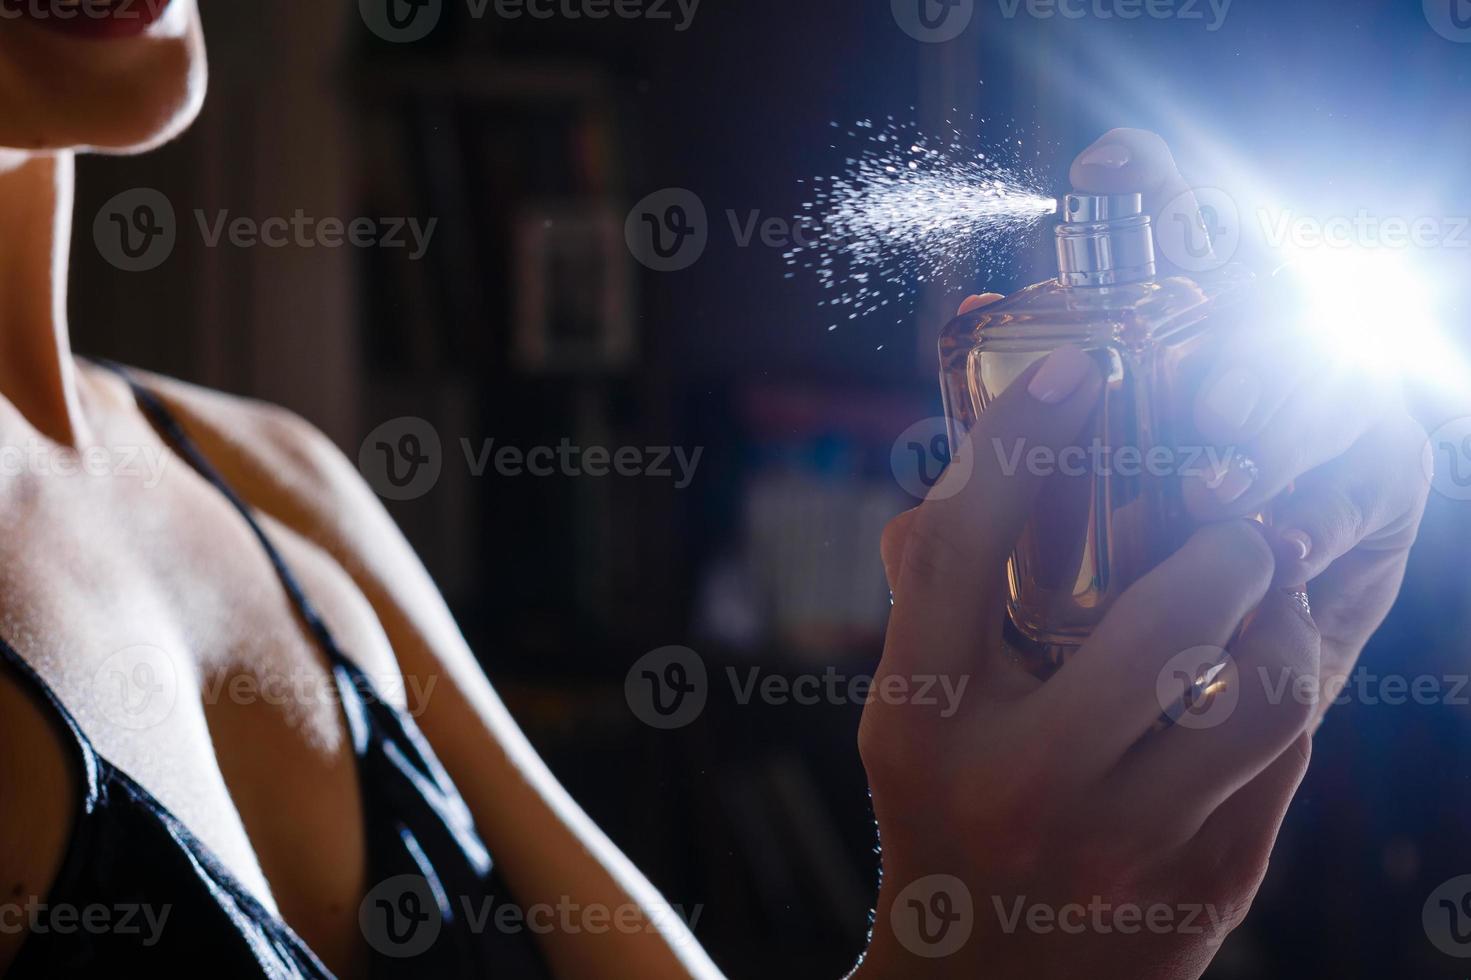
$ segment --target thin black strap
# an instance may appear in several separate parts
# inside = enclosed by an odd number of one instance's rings
[[[99,796],[100,782],[99,757],[89,738],[60,698],[29,662],[22,657],[5,639],[0,638],[0,660],[11,667],[22,685],[43,703],[49,705],[62,724],[72,736],[86,784],[83,802],[84,812],[91,812]]]
[[[156,394],[135,380],[125,367],[109,361],[97,361],[118,373],[129,386],[139,406],[168,442],[185,458],[187,462],[222,494],[243,517],[261,544],[298,613],[335,664],[351,664],[350,660],[344,655],[325,623],[301,587],[295,576],[254,515],[251,509],[215,469],[184,430],[173,414]]]

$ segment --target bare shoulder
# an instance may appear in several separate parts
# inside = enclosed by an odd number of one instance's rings
[[[346,455],[314,425],[294,412],[262,401],[227,394],[139,370],[134,376],[162,398],[222,477],[253,505],[328,552],[354,580],[376,611],[399,651],[401,664],[415,648],[463,649],[463,640],[430,576],[376,495]]]
[[[387,535],[390,551],[406,546],[377,498],[347,457],[321,430],[299,414],[272,403],[222,392],[150,372],[131,370],[132,375],[162,399],[211,464],[248,502],[330,551],[355,557],[354,565],[371,560],[371,552],[383,550]]]
[[[133,369],[129,372],[164,401],[211,461],[222,468],[243,470],[252,478],[320,501],[322,492],[332,495],[323,503],[334,505],[353,504],[353,499],[341,500],[336,495],[371,500],[371,494],[349,461],[332,441],[309,421],[289,409],[257,399],[230,394],[158,374]]]

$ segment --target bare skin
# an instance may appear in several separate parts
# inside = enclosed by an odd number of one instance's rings
[[[204,50],[193,0],[176,0],[165,17],[138,37],[92,44],[13,22],[0,31],[0,147],[0,293],[0,447],[35,447],[46,464],[0,473],[0,631],[69,706],[98,750],[161,798],[264,904],[281,915],[337,974],[360,975],[366,957],[356,911],[367,887],[358,779],[340,710],[332,700],[219,697],[236,678],[327,691],[325,656],[306,633],[245,521],[179,458],[157,478],[56,474],[70,452],[157,455],[165,448],[119,378],[72,355],[64,313],[73,152],[144,150],[187,126],[203,96]],[[1017,797],[1029,806],[997,812],[951,790],[985,770],[974,729],[1008,708],[1014,740],[1057,721],[1069,690],[1004,692],[1019,681],[986,658],[999,607],[1001,559],[1018,529],[993,501],[1020,500],[1026,489],[993,482],[984,506],[930,505],[889,536],[899,602],[883,669],[899,674],[930,659],[997,683],[949,729],[908,711],[869,710],[864,739],[884,841],[888,878],[866,976],[973,976],[990,955],[1032,977],[1038,951],[999,939],[944,962],[922,962],[884,929],[898,882],[936,869],[962,876],[979,894],[1018,885],[1005,861],[975,830],[1036,844],[1043,829],[1075,849],[1075,828],[1040,826],[1036,811],[1105,799],[1121,825],[1172,787],[1201,802],[1200,812],[1176,814],[1174,849],[1164,854],[1136,827],[1129,875],[1097,874],[1103,894],[1122,876],[1156,896],[1180,897],[1155,882],[1177,879],[1190,840],[1199,854],[1238,848],[1245,873],[1201,876],[1187,896],[1244,911],[1306,757],[1306,715],[1262,706],[1256,740],[1234,740],[1233,766],[1195,784],[1197,752],[1166,748],[1110,784],[1102,774],[1151,720],[1125,689],[1116,692],[1131,711],[1090,718],[1113,750],[1080,767],[1027,770],[1041,787],[1068,775],[1067,796]],[[274,407],[143,374],[257,515],[348,654],[417,720],[459,788],[520,904],[657,908],[661,898],[556,783],[494,693],[424,569],[352,465],[307,422]],[[0,887],[8,896],[44,896],[57,873],[81,791],[64,735],[7,672],[0,675]],[[1222,642],[1267,591],[1278,565],[1268,547],[1239,526],[1178,559],[1175,571],[1195,569],[1217,606],[1185,615],[1176,593],[1189,576],[1160,577],[1101,642],[1134,651],[1141,677],[1185,642]],[[688,931],[662,917],[657,928],[539,936],[558,976],[678,977],[720,976]],[[157,651],[176,685],[172,709],[144,729],[122,723],[108,658],[141,645]],[[1317,630],[1280,603],[1246,654],[1316,672]],[[1151,977],[1196,976],[1213,951],[1185,941],[1150,949]],[[1077,944],[1067,955],[1103,975],[1127,975],[1139,952],[1125,944]],[[1038,892],[1099,869],[1068,848],[1057,849],[1065,866],[1035,862],[1021,885]],[[1067,402],[991,418],[1027,432],[1086,409],[1087,381]],[[916,757],[951,767],[958,778],[914,780]],[[0,971],[11,962],[25,934],[0,931]],[[1070,697],[1098,710],[1085,694],[1106,678],[1084,677]],[[990,602],[955,593],[957,584],[979,586]],[[969,579],[938,573],[963,558]],[[1019,773],[1000,758],[996,778]]]
[[[0,446],[35,447],[44,463],[1,478],[0,630],[72,710],[95,747],[168,805],[268,909],[277,910],[335,973],[360,974],[366,949],[356,918],[366,881],[358,780],[339,707],[330,700],[220,697],[221,683],[241,676],[326,691],[325,657],[302,627],[265,556],[239,514],[180,459],[171,459],[159,480],[55,474],[68,452],[160,453],[164,446],[116,375],[73,357],[64,313],[74,151],[146,149],[187,126],[202,100],[205,69],[197,13],[191,0],[181,0],[139,37],[99,42],[74,39],[24,22],[6,22],[0,41],[0,147],[0,186],[0,212],[8,231],[0,245]],[[350,656],[414,713],[463,795],[520,904],[658,908],[660,897],[556,783],[495,695],[420,562],[347,460],[309,424],[281,410],[160,378],[149,378],[205,452],[251,505]],[[0,886],[8,896],[45,896],[62,857],[81,790],[63,735],[7,672],[0,675],[0,799],[26,803],[0,807]],[[559,976],[601,976],[610,960],[648,978],[720,975],[687,931],[661,918],[658,929],[549,934],[543,946]],[[109,656],[140,644],[160,650],[175,670],[178,697],[168,715],[143,730],[121,723],[104,665]],[[0,971],[12,960],[25,933],[0,932]]]

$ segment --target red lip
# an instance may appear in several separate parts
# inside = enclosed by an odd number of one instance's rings
[[[24,19],[56,31],[78,37],[105,39],[134,36],[142,32],[163,15],[172,0],[42,0],[0,0],[0,21]]]

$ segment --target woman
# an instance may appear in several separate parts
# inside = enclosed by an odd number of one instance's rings
[[[125,4],[8,5],[0,41],[0,328],[0,446],[33,450],[42,462],[0,476],[5,526],[0,556],[0,968],[22,976],[194,971],[235,977],[410,976],[716,977],[719,972],[650,886],[557,785],[497,698],[420,563],[350,464],[309,424],[276,408],[73,356],[64,319],[73,153],[143,151],[179,133],[204,98],[205,56],[194,0]],[[1330,439],[1294,396],[1305,379],[1264,373],[1254,409],[1204,423],[1236,426],[1263,466],[1257,484],[1233,501],[1202,502],[1219,519],[1128,596],[1080,659],[1043,687],[1017,672],[1000,653],[1001,568],[1033,483],[1003,476],[981,453],[968,486],[895,521],[883,545],[897,599],[882,671],[975,674],[966,709],[943,720],[916,706],[872,705],[861,732],[884,849],[883,892],[860,976],[1072,976],[1195,977],[1249,904],[1286,805],[1305,767],[1312,713],[1296,703],[1273,704],[1242,669],[1242,709],[1213,733],[1166,732],[1132,747],[1153,723],[1154,674],[1175,650],[1226,642],[1248,610],[1262,606],[1235,653],[1243,667],[1283,665],[1317,678],[1321,629],[1325,670],[1345,671],[1392,600],[1424,498],[1423,484],[1371,478],[1421,450],[1402,412],[1391,424],[1338,412]],[[992,913],[1021,897],[1059,904],[1081,895],[1117,902],[1198,902],[1225,911],[1217,933],[1030,935]],[[982,420],[983,435],[1066,443],[1099,391],[1087,360],[1064,350],[1033,371]],[[1081,161],[1074,178],[1083,188],[1136,187],[1157,198],[1180,179],[1157,137],[1119,132]],[[521,908],[605,910],[601,929],[554,916],[546,929],[501,929],[473,913],[511,898]],[[77,474],[77,458],[174,451],[159,481]],[[1236,520],[1296,478],[1294,546]],[[1318,627],[1283,585],[1313,580]],[[930,940],[953,944],[956,900],[973,908],[958,945],[938,957]],[[79,929],[78,914],[99,907],[119,916]],[[1282,452],[1311,433],[1318,454]],[[239,695],[286,689],[291,699]]]

